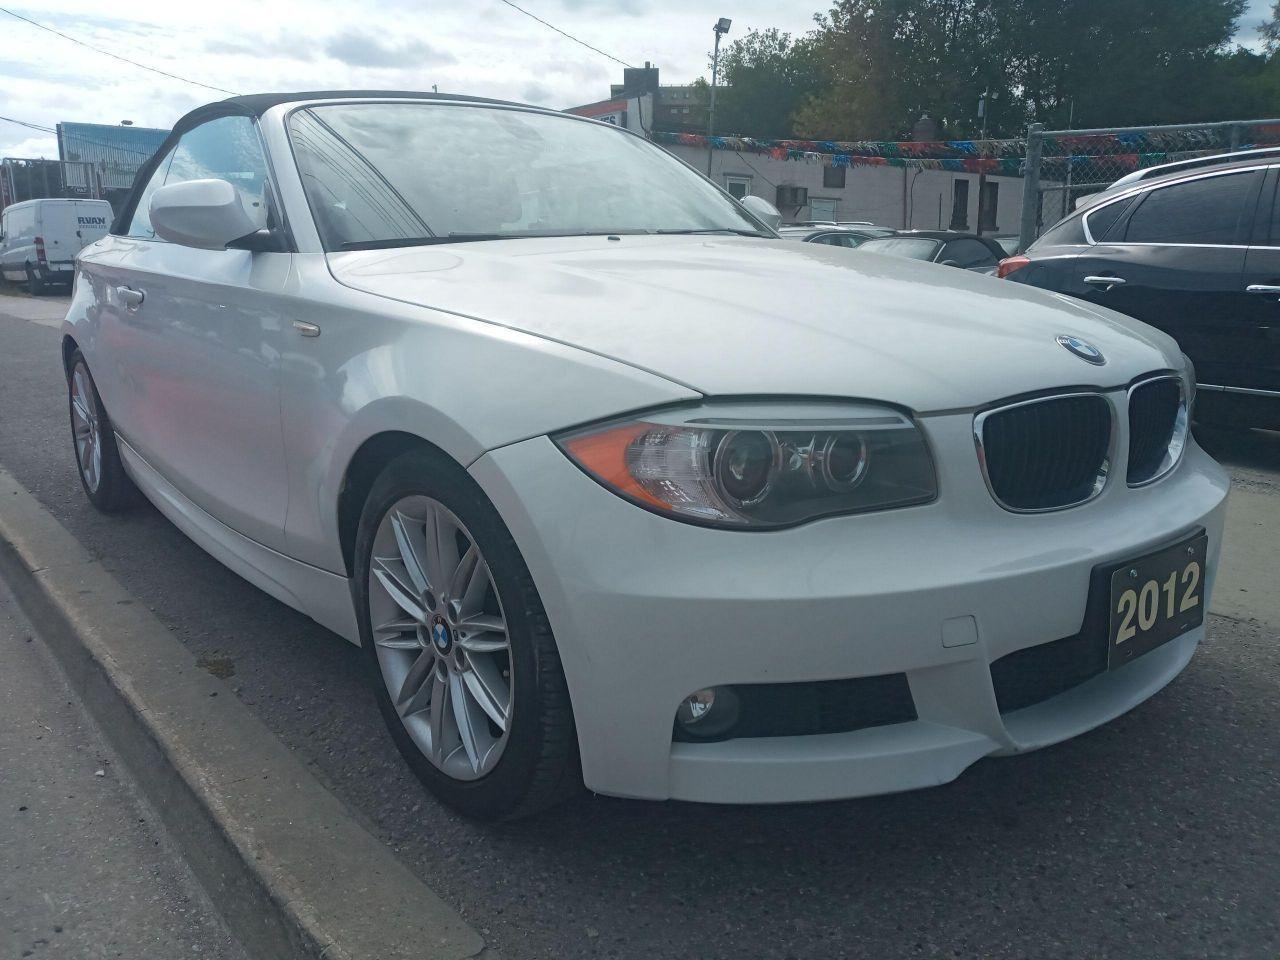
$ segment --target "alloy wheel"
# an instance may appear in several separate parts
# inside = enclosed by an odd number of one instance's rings
[[[82,363],[75,366],[70,383],[73,433],[78,465],[86,485],[91,492],[96,492],[101,481],[102,461],[101,428],[87,370]]]
[[[476,780],[493,770],[507,743],[514,699],[507,623],[488,563],[475,540],[461,520],[439,501],[425,496],[409,496],[394,503],[382,519],[374,537],[368,583],[370,625],[381,674],[404,728],[423,755],[439,770],[457,780]]]

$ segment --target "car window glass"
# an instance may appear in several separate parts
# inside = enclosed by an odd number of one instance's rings
[[[975,239],[964,238],[948,242],[940,260],[945,261],[953,261],[960,267],[976,267],[994,265],[996,261],[996,257],[986,245]]]
[[[879,239],[873,239],[861,245],[863,251],[920,260],[931,260],[939,245],[938,241],[925,238],[899,237],[890,237]]]
[[[135,208],[125,236],[148,239],[155,239],[154,231],[151,226],[149,214],[149,205],[152,194],[163,184],[173,155],[172,151],[158,164],[143,190]]]
[[[200,179],[220,179],[228,181],[240,191],[247,206],[261,206],[267,177],[265,156],[253,119],[241,116],[228,116],[204,123],[181,137],[174,152],[165,181],[166,185]]]
[[[832,234],[825,234],[813,238],[810,242],[839,246],[843,245],[843,239],[840,235]]]
[[[1083,218],[1079,216],[1072,216],[1055,225],[1045,232],[1032,246],[1036,247],[1054,245],[1074,245],[1086,243],[1083,228]]]
[[[1277,177],[1270,191],[1264,190],[1264,202],[1270,202],[1270,209],[1268,221],[1257,229],[1254,242],[1275,246],[1280,245],[1280,187],[1280,177]],[[1271,195],[1270,201],[1266,200],[1266,195],[1269,191]],[[1258,234],[1267,239],[1256,239]]]
[[[1105,205],[1093,211],[1086,213],[1088,227],[1090,235],[1095,242],[1103,242],[1129,205],[1131,200],[1120,200]]]
[[[300,173],[327,250],[469,236],[540,236],[643,231],[756,230],[743,208],[657,145],[618,130],[564,116],[483,106],[401,103],[351,103],[298,110],[288,122]]]
[[[1240,229],[1248,213],[1256,182],[1256,173],[1251,171],[1199,179],[1155,189],[1149,192],[1129,218],[1124,236],[1125,241],[1144,243],[1231,244],[1240,242]]]

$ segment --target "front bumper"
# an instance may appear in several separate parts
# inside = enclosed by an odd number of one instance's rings
[[[586,784],[597,792],[641,798],[751,803],[822,800],[896,791],[948,782],[980,757],[1035,749],[1082,733],[1130,709],[1164,686],[1185,666],[1205,632],[1201,626],[1116,671],[1100,674],[1049,700],[1002,715],[997,706],[989,665],[1009,653],[1077,634],[1082,628],[1093,567],[1148,553],[1203,526],[1209,539],[1204,603],[1209,601],[1217,565],[1228,482],[1225,472],[1193,443],[1172,475],[1144,489],[1126,487],[1123,449],[1108,488],[1087,505],[1055,513],[1016,516],[998,507],[983,484],[973,445],[971,414],[952,414],[923,420],[938,465],[940,498],[927,506],[821,520],[794,529],[752,533],[696,527],[654,515],[613,495],[572,465],[547,438],[536,438],[488,453],[471,470],[506,521],[531,570],[556,636],[572,698]],[[723,684],[780,683],[876,676],[905,672],[918,720],[842,733],[738,739],[714,743],[672,743],[673,718],[679,701],[698,688]]]

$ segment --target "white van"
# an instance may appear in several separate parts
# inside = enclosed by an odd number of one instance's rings
[[[74,274],[74,259],[79,250],[107,235],[113,218],[111,206],[107,201],[47,198],[13,204],[0,212],[0,273],[6,281],[26,282],[32,295],[40,294],[51,284],[70,284]]]

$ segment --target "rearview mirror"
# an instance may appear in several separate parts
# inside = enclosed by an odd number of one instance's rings
[[[222,250],[232,243],[266,227],[266,214],[262,206],[247,206],[241,193],[229,182],[221,179],[201,179],[166,185],[156,190],[151,199],[149,209],[152,228],[163,240],[200,249]]]
[[[780,227],[782,218],[780,213],[769,201],[754,195],[748,195],[739,201],[747,210],[772,229],[776,230]]]

